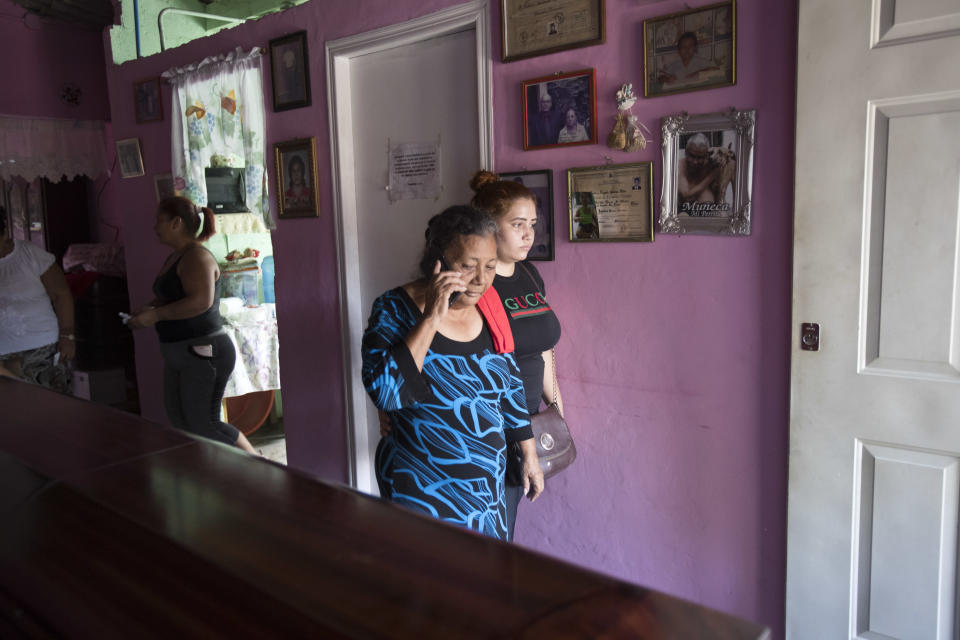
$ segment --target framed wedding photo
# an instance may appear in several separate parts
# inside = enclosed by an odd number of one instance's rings
[[[654,240],[652,183],[653,179],[653,167],[651,162],[632,163],[572,168],[567,171],[570,235],[571,242],[650,242]]]
[[[756,114],[755,110],[739,111],[732,109],[726,112],[692,115],[684,113],[665,117],[661,120],[664,176],[660,207],[660,225],[662,233],[728,235],[749,235],[751,231],[752,180]]]
[[[736,83],[736,13],[735,0],[727,0],[719,3],[674,13],[643,21],[644,59],[644,97],[650,97],[728,86]]]
[[[136,124],[163,120],[163,115],[160,84],[160,77],[134,82],[133,89]]]
[[[593,68],[574,72],[536,78],[522,82],[523,150],[564,146],[595,144],[597,140],[596,105],[596,80]]]
[[[605,0],[552,0],[547,3],[524,0],[501,0],[502,63],[605,42]]]
[[[143,176],[145,172],[138,138],[131,138],[116,141],[117,157],[122,178],[129,178]]]
[[[293,140],[274,145],[277,178],[278,183],[279,218],[312,217],[319,216],[317,191],[318,187],[317,174],[315,137]]]
[[[273,108],[275,112],[311,106],[311,95],[306,31],[299,31],[271,40],[269,45],[272,75]]]
[[[554,261],[554,231],[552,170],[539,170],[499,173],[499,179],[506,181],[513,181],[521,184],[528,188],[535,196],[536,216],[535,232],[533,244],[527,255],[527,259],[533,261]]]

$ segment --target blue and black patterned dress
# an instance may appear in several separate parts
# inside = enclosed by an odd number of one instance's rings
[[[504,495],[505,442],[532,438],[522,384],[513,354],[496,354],[486,325],[474,341],[460,343],[436,333],[420,372],[404,340],[423,314],[402,287],[383,294],[375,301],[362,344],[362,378],[368,394],[379,409],[389,412],[393,427],[377,449],[377,476],[382,496],[408,508],[501,539],[506,539]]]

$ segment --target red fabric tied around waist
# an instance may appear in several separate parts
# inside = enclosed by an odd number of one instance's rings
[[[509,353],[515,350],[514,339],[507,315],[498,294],[491,285],[478,302],[477,307],[487,323],[497,353]]]

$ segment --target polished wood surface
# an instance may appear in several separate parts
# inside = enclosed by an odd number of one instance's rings
[[[0,505],[0,637],[70,637],[559,638],[766,638],[766,630],[758,625],[419,516],[341,486],[326,483],[221,445],[206,442],[112,409],[0,377],[0,482],[5,489]]]

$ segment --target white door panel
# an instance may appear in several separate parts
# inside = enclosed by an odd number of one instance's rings
[[[847,2],[799,0],[798,86],[793,319],[797,337],[801,322],[821,325],[820,351],[801,351],[798,338],[793,343],[788,530],[787,638],[799,640],[827,638],[956,638],[956,602],[960,441],[960,293],[958,227],[960,200],[960,37],[949,32],[960,7],[955,0]],[[948,30],[929,25],[935,19]]]

